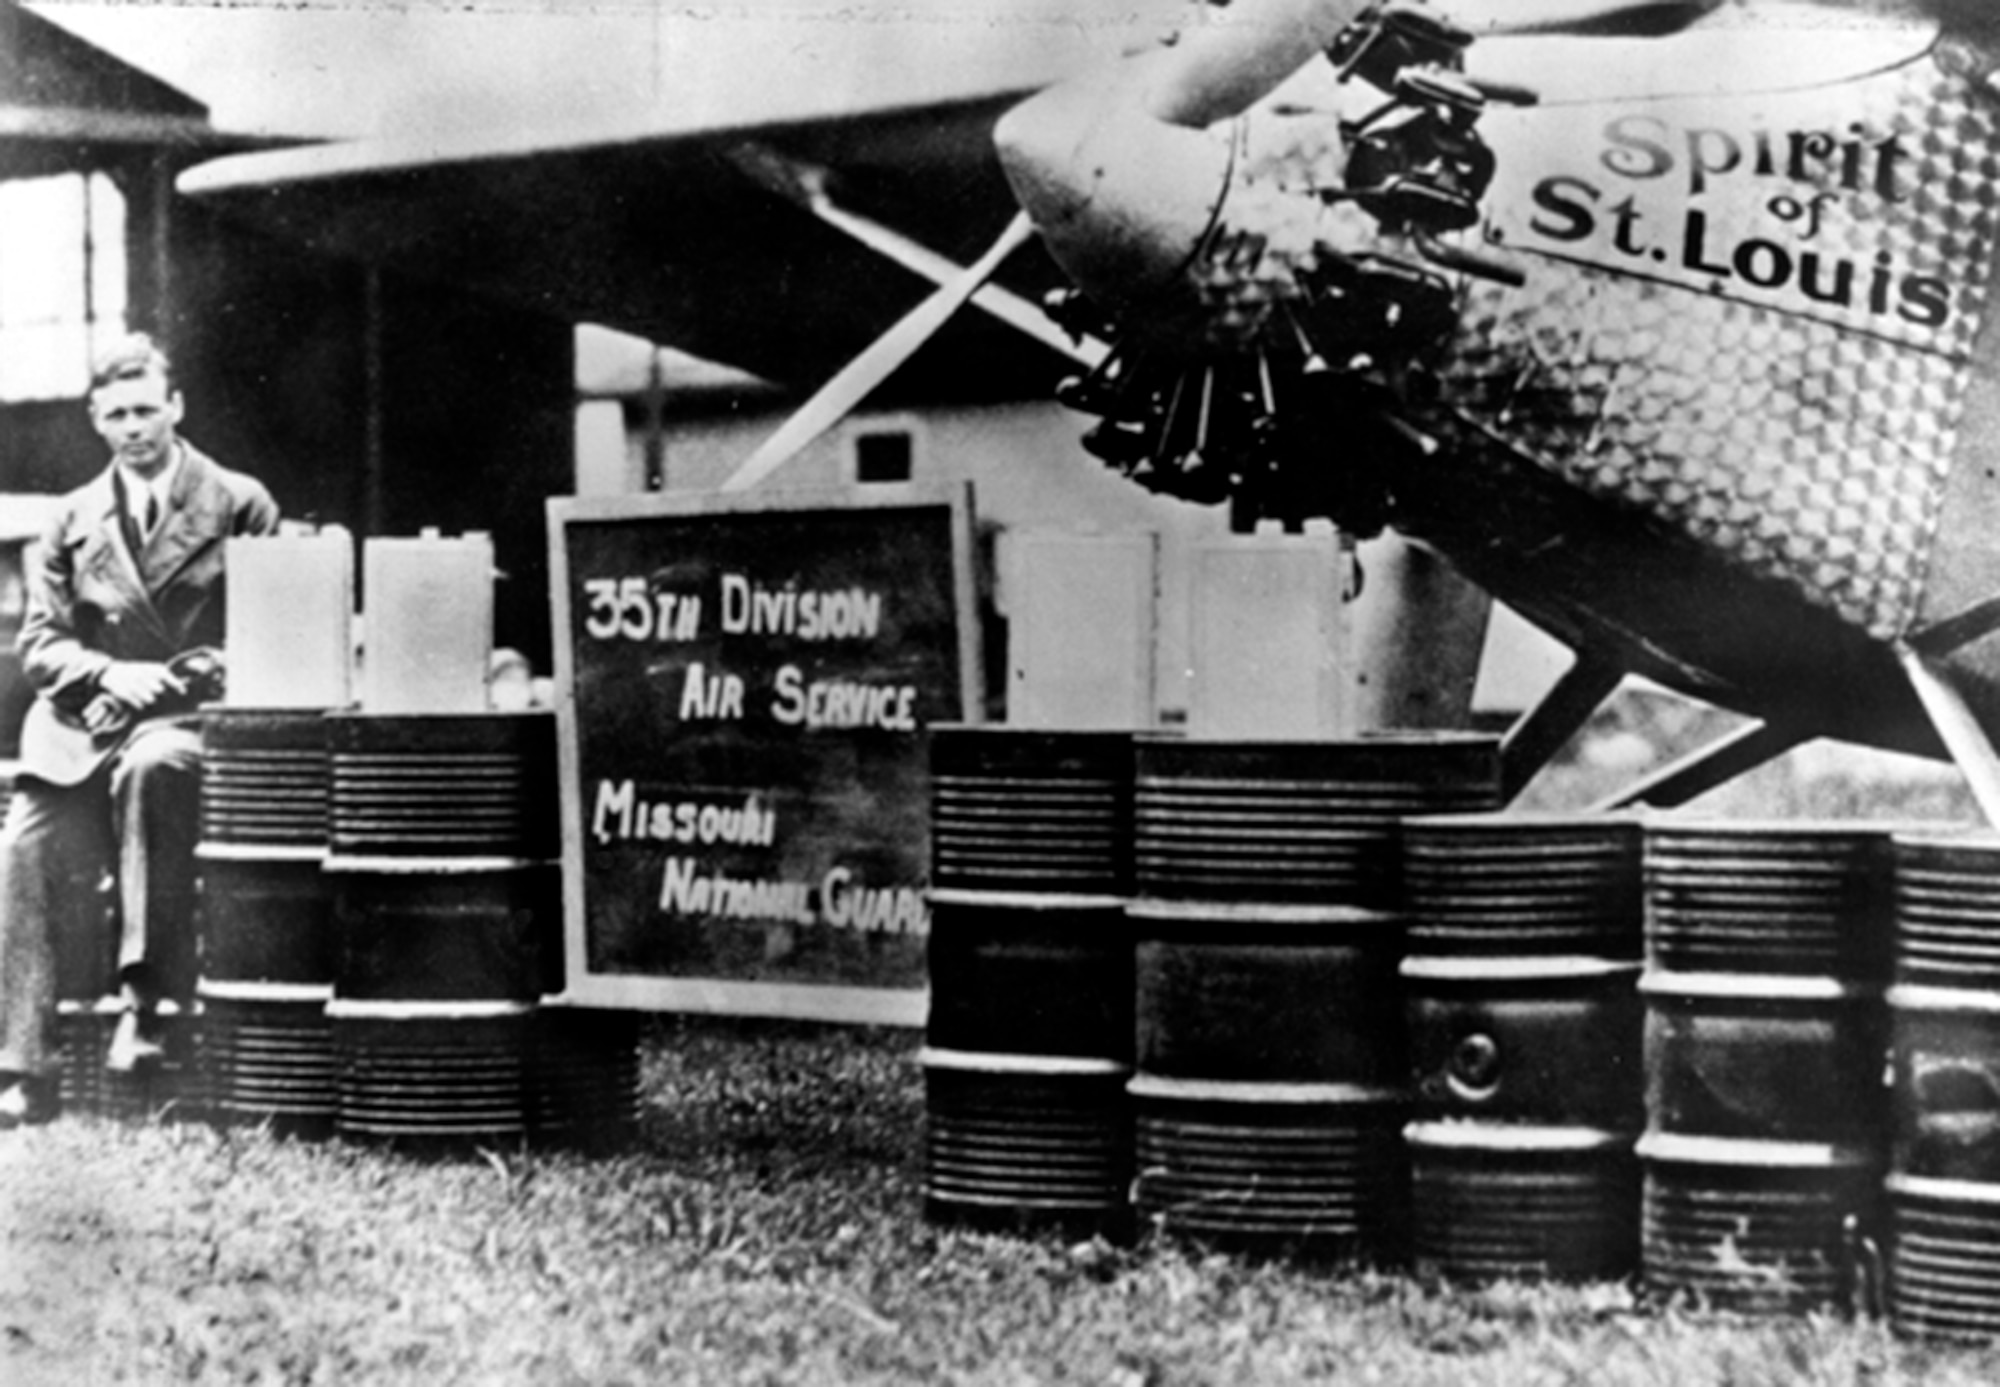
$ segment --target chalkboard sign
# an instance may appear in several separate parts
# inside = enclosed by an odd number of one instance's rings
[[[970,583],[970,502],[965,493],[899,490],[895,502],[864,501],[851,492],[756,492],[733,496],[556,499],[549,505],[564,825],[567,998],[580,1004],[920,1025],[925,1011],[929,786],[924,728],[976,715],[979,675]]]

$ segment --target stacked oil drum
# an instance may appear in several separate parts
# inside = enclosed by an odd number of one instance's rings
[[[302,1136],[330,1136],[335,1114],[334,1051],[326,1009],[333,995],[334,954],[329,900],[323,869],[328,853],[329,762],[324,710],[260,709],[210,706],[203,716],[202,840],[196,849],[200,883],[198,999],[202,1018],[203,1058],[213,1116],[222,1123],[261,1123]]]
[[[1724,1308],[1783,1310],[1839,1300],[1849,1292],[1856,1248],[1873,1239],[1887,1154],[1887,1092],[1881,1080],[1890,946],[1891,833],[1867,824],[1658,821],[1648,826],[1646,847],[1647,967],[1640,985],[1646,1000],[1647,1131],[1639,1146],[1644,1170],[1642,1256],[1647,1284],[1657,1292],[1691,1294]]]
[[[922,1055],[927,1107],[925,1210],[934,1221],[1005,1228],[1043,1226],[1116,1235],[1128,1221],[1131,1143],[1123,1090],[1131,1072],[1132,952],[1124,917],[1129,871],[1132,737],[1126,733],[937,724],[930,729],[931,851],[930,1009]]]
[[[1891,1231],[1890,1319],[1898,1330],[1930,1338],[2000,1338],[2000,932],[2000,841],[1986,834],[1951,837],[1904,832],[1895,838],[1895,981],[1890,993],[1893,1154],[1885,1192]]]
[[[327,1006],[337,1070],[336,1130],[344,1137],[422,1145],[455,1145],[526,1138],[531,1125],[536,1022],[560,914],[552,718],[543,713],[385,714],[352,711],[327,718],[330,765],[330,849],[325,865],[332,902],[335,944],[334,994]]]
[[[1457,1279],[1611,1279],[1631,1274],[1638,1259],[1639,1172],[1634,1146],[1644,1119],[1641,1072],[1642,1010],[1637,986],[1642,954],[1641,829],[1638,820],[1607,816],[1463,815],[1407,819],[1403,833],[1408,952],[1401,965],[1417,1119],[1405,1129],[1412,1188],[1412,1255],[1419,1269]]]
[[[1407,1178],[1401,1137],[1410,1101],[1398,969],[1401,951],[1399,822],[1405,817],[1493,810],[1500,795],[1497,742],[1468,734],[1391,734],[1341,742],[1227,742],[1142,735],[1135,743],[1134,825],[1135,1073],[1132,1082],[1136,1215],[1161,1231],[1244,1251],[1393,1262],[1407,1252]]]

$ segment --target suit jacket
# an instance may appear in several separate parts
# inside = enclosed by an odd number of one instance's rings
[[[29,565],[27,610],[18,643],[26,677],[39,694],[29,722],[47,724],[50,710],[73,717],[99,692],[99,678],[114,660],[167,661],[191,649],[222,644],[225,623],[224,544],[231,537],[269,534],[277,529],[279,509],[264,485],[247,475],[225,468],[182,440],[182,462],[160,523],[149,540],[135,551],[120,503],[114,464],[59,503]],[[24,727],[21,769],[62,785],[81,779],[67,749],[50,745]]]

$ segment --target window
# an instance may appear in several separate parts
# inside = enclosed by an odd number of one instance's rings
[[[127,308],[126,211],[123,197],[104,174],[69,174],[0,182],[0,403],[82,397],[87,391],[91,356],[96,344],[124,331]]]
[[[909,419],[900,419],[892,424],[877,422],[853,428],[848,432],[848,446],[853,480],[861,484],[890,484],[911,482],[916,472],[916,424]]]

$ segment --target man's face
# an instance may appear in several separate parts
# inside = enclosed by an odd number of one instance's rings
[[[139,377],[111,381],[95,390],[90,397],[91,422],[110,449],[116,462],[143,479],[156,475],[171,461],[178,423],[182,415],[183,401],[178,391],[171,390],[165,377],[156,371],[149,371]]]

